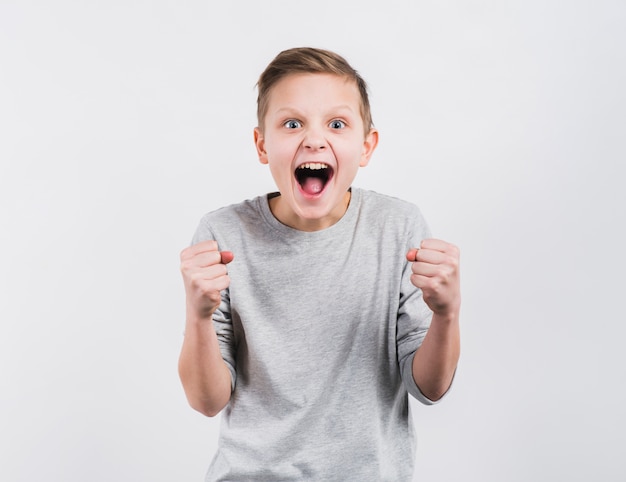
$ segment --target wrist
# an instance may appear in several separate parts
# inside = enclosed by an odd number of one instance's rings
[[[187,305],[186,314],[186,321],[188,325],[201,325],[206,324],[212,322],[215,309],[199,309],[192,305]]]
[[[433,312],[433,323],[443,324],[448,325],[453,325],[458,324],[459,320],[459,309],[455,309],[451,310],[438,312]]]

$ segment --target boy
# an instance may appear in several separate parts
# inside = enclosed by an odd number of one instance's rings
[[[191,407],[211,417],[224,410],[218,449],[205,480],[239,480],[392,481],[411,480],[415,448],[407,392],[428,405],[442,398],[452,382],[460,351],[459,320],[460,296],[457,248],[441,240],[429,239],[428,229],[417,208],[406,201],[351,187],[359,167],[366,166],[376,147],[379,133],[373,128],[365,81],[342,57],[320,49],[301,48],[282,51],[263,72],[258,83],[258,126],[253,133],[260,162],[268,165],[279,191],[204,215],[190,247],[181,252],[181,266],[186,292],[186,329],[178,370]]]

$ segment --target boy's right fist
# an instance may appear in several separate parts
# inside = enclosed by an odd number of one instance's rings
[[[186,293],[187,315],[199,319],[210,319],[221,302],[221,290],[228,288],[230,281],[226,265],[232,261],[234,257],[233,253],[229,251],[220,252],[216,241],[210,240],[196,244],[185,249],[180,253],[181,269]]]

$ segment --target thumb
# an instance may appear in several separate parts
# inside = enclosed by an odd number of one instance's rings
[[[231,262],[234,258],[234,254],[230,251],[222,251],[220,252],[221,258],[221,263],[223,264],[227,264]]]
[[[407,260],[411,262],[416,262],[416,260],[418,249],[416,248],[410,248],[406,255]]]

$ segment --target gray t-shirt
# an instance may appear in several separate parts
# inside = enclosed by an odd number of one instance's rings
[[[421,291],[410,283],[410,265],[404,255],[430,233],[416,205],[371,191],[353,189],[349,206],[343,217],[328,229],[304,233],[281,224],[271,213],[266,195],[204,215],[192,243],[215,238],[220,250],[231,250],[236,258],[228,267],[231,284],[213,318],[223,357],[232,372],[233,397],[222,413],[219,446],[207,474],[206,481],[310,480],[317,481],[411,481],[416,447],[408,401],[407,392],[426,404],[433,403],[421,394],[413,379],[411,367],[413,356],[425,336],[432,315],[422,298]]]

